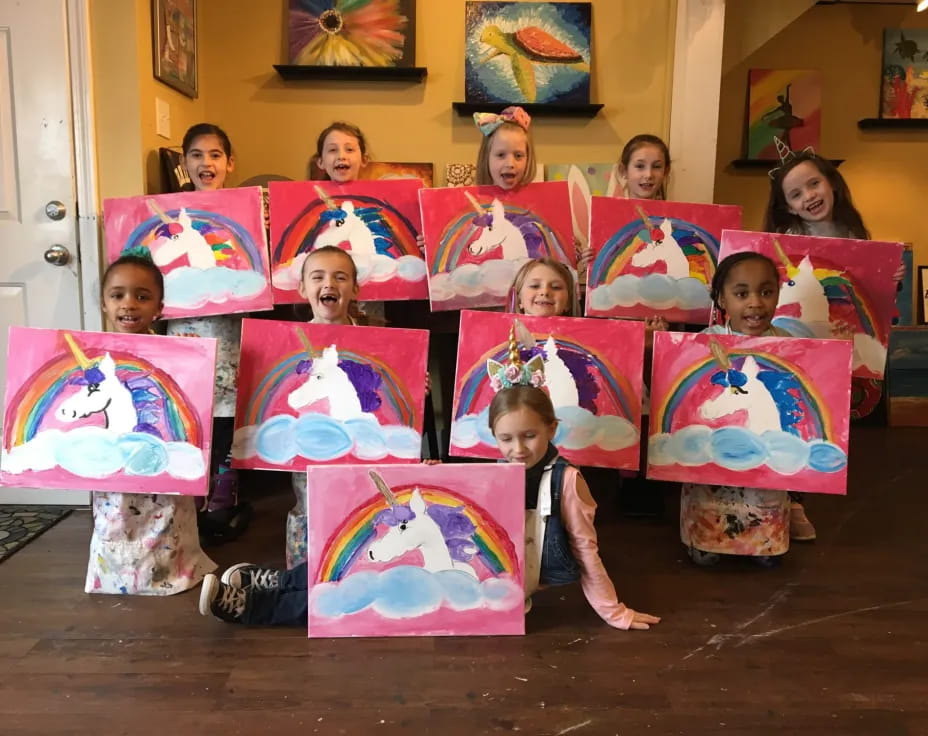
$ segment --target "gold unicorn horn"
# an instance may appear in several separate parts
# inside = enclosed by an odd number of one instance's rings
[[[174,222],[160,207],[154,200],[150,199],[147,202],[150,208],[162,221],[164,223],[168,224]]]
[[[792,269],[794,267],[778,239],[773,239],[773,245],[778,257],[787,269]]]
[[[301,330],[297,330],[298,336],[303,346],[305,351],[310,358],[314,358],[319,357],[319,353],[313,347],[307,335]]]
[[[485,213],[483,208],[475,197],[469,191],[465,191],[464,194],[471,204],[478,215],[482,215]]]
[[[334,201],[319,185],[315,185],[315,189],[317,194],[320,198],[325,204],[327,209],[332,210],[338,209],[338,207]]]
[[[374,484],[387,501],[390,506],[393,507],[397,505],[397,500],[387,484],[385,482],[379,474],[374,471],[369,471],[369,475]]]
[[[93,362],[87,358],[70,333],[64,333],[64,337],[72,352],[78,364],[83,370],[87,370],[93,366]]]
[[[636,210],[646,230],[650,233],[651,228],[651,224],[648,216],[640,205],[636,205]]]
[[[509,360],[510,364],[520,368],[523,366],[519,352],[519,348],[515,333],[516,328],[515,323],[510,327],[509,338]]]
[[[710,350],[715,359],[724,370],[730,370],[731,366],[731,361],[724,348],[717,340],[710,339],[709,344]]]

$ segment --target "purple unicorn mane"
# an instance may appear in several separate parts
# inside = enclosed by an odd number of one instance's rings
[[[442,504],[429,504],[425,512],[438,525],[452,560],[468,563],[474,555],[473,549],[475,548],[472,537],[476,530],[475,526],[467,517],[463,510],[464,506],[454,507]],[[396,505],[375,514],[373,525],[383,524],[393,527],[415,519],[416,515],[408,505]]]
[[[132,431],[150,434],[160,439],[164,439],[157,426],[162,416],[158,385],[147,374],[133,375],[121,382],[130,392],[133,404],[139,421]],[[106,376],[98,366],[96,363],[74,375],[68,380],[68,385],[85,386],[98,386],[106,380]]]
[[[600,388],[591,370],[593,363],[585,354],[559,345],[558,355],[568,369],[576,385],[578,392],[578,404],[595,415],[597,411],[595,401],[600,392]],[[537,345],[530,350],[520,350],[520,358],[525,362],[537,355],[547,358],[542,345]]]
[[[534,216],[527,214],[517,214],[506,212],[505,217],[517,227],[525,240],[529,258],[537,258],[546,256],[543,246],[543,238],[539,231],[538,223]],[[474,225],[479,228],[489,227],[492,223],[492,214],[488,210],[484,214],[474,215],[473,220]]]
[[[377,391],[382,386],[382,376],[369,365],[350,360],[340,360],[338,364],[345,372],[357,393],[363,412],[373,412],[380,408],[382,401]],[[303,359],[298,362],[295,370],[298,375],[308,374],[312,368],[312,360]]]

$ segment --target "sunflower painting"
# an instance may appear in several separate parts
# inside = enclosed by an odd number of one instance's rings
[[[318,66],[408,67],[414,66],[415,46],[415,0],[289,0],[289,60],[291,64]]]

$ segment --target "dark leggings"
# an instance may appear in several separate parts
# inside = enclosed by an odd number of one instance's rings
[[[308,613],[308,564],[304,562],[290,570],[280,572],[278,580],[278,588],[270,591],[257,591],[251,592],[241,621],[247,625],[291,626],[306,626]]]

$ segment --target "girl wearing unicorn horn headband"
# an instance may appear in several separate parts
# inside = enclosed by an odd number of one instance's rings
[[[92,493],[91,506],[94,520],[84,592],[95,593],[141,595],[170,595],[195,587],[216,565],[201,549],[195,502],[192,496],[114,493],[97,491]],[[102,279],[101,296],[102,307],[109,331],[127,334],[148,334],[163,305],[163,276],[150,259],[127,254],[107,267]],[[83,374],[78,380],[97,385],[97,396],[106,391],[102,384],[111,380],[101,369],[102,360],[90,360],[71,335],[65,334],[66,340]],[[129,429],[136,431],[155,431],[147,422],[150,418],[138,415],[132,417],[137,424]]]

